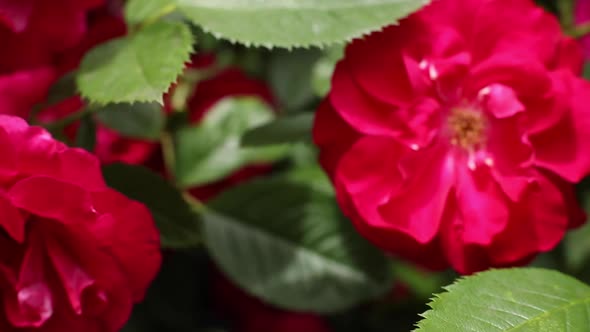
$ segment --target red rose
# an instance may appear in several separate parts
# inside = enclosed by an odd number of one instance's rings
[[[575,19],[576,23],[581,24],[585,24],[583,23],[590,24],[590,0],[577,0],[575,4]],[[584,56],[586,59],[590,59],[590,36],[586,36],[582,38],[581,37],[580,41],[584,50]]]
[[[3,1],[0,5],[0,40],[7,41],[11,48],[0,56],[0,62],[4,63],[9,59],[15,64],[24,64],[24,60],[30,65],[33,56],[36,60],[34,64],[41,62],[50,63],[53,56],[77,44],[87,31],[87,13],[91,10],[97,8],[105,3],[105,0],[56,0],[52,1],[40,0],[20,0],[18,1]],[[25,51],[37,51],[31,55]]]
[[[275,308],[245,293],[220,274],[216,272],[214,282],[214,293],[216,306],[226,318],[234,323],[236,332],[329,332],[331,331],[324,319],[317,315],[309,313],[303,313],[291,312]]]
[[[98,124],[96,131],[96,144],[93,152],[103,164],[109,164],[118,162],[137,165],[143,165],[157,150],[158,145],[153,142],[143,140],[128,138],[122,136],[113,130],[102,125]],[[71,97],[53,106],[47,108],[38,115],[38,119],[45,123],[50,123],[58,120],[64,117],[82,110],[86,106],[80,97]],[[65,128],[64,133],[69,140],[74,141],[78,131],[79,123],[77,122]]]
[[[0,114],[9,114],[27,117],[32,107],[44,99],[52,83],[57,79],[59,72],[56,67],[60,54],[77,44],[86,32],[86,16],[88,11],[101,5],[105,0],[57,0],[53,1],[39,0],[0,1],[0,41],[2,41],[2,52],[0,52]]]
[[[4,73],[0,72],[0,114],[16,115],[23,117],[27,117],[34,106],[45,99],[51,85],[57,77],[54,69],[50,67],[38,67],[38,68],[16,71],[18,72]]]
[[[590,84],[576,77],[582,65],[581,53],[574,41],[563,36],[556,19],[528,0],[439,0],[401,23],[353,42],[335,71],[329,96],[319,109],[314,128],[315,141],[321,150],[321,162],[335,184],[340,205],[362,234],[383,249],[434,268],[450,266],[465,274],[492,266],[506,266],[524,263],[538,253],[550,250],[561,240],[568,228],[580,224],[583,220],[572,193],[572,183],[581,180],[590,171],[590,154],[582,148],[590,139]]]
[[[83,331],[110,332],[118,331],[127,320],[133,304],[141,300],[147,287],[160,266],[159,238],[148,209],[139,203],[130,200],[105,185],[97,159],[83,150],[69,148],[54,139],[43,129],[29,126],[20,118],[0,115],[0,203],[1,225],[5,231],[0,243],[3,253],[0,258],[0,292],[2,296],[3,312],[0,316],[0,331]]]

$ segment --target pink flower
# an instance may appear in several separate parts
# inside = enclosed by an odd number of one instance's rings
[[[572,183],[579,181],[590,172],[590,154],[582,148],[590,139],[590,84],[577,77],[582,65],[581,53],[574,41],[562,35],[558,21],[529,0],[439,0],[399,24],[355,41],[347,48],[345,58],[337,65],[330,94],[318,111],[314,131],[315,141],[321,150],[321,162],[335,184],[340,205],[362,234],[383,249],[433,268],[451,266],[464,274],[495,266],[506,266],[526,263],[538,253],[553,249],[568,229],[581,223],[584,218],[575,202]]]
[[[0,291],[3,311],[0,315],[0,331],[80,331],[117,332],[128,319],[133,304],[141,300],[147,287],[160,266],[159,237],[151,216],[146,207],[121,195],[105,185],[97,159],[83,150],[69,148],[54,139],[44,129],[28,126],[21,118],[1,115],[0,121],[0,224],[5,232],[0,241]]]

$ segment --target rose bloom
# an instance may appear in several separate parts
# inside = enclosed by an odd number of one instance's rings
[[[590,85],[578,77],[582,64],[581,51],[574,41],[563,36],[557,20],[529,0],[438,0],[400,23],[352,42],[334,73],[330,94],[319,109],[315,123],[314,138],[321,151],[320,161],[333,180],[341,207],[364,236],[387,251],[433,268],[451,266],[461,273],[526,263],[538,253],[553,249],[568,229],[583,223],[584,217],[573,196],[573,183],[582,179],[590,169],[590,154],[584,147],[590,140]]]
[[[590,0],[577,0],[575,3],[575,10],[574,14],[575,18],[575,23],[580,24],[590,24]],[[590,60],[590,36],[585,36],[580,39],[583,49],[585,58]]]
[[[104,0],[15,0],[0,2],[0,41],[2,45],[2,51],[0,55],[0,114],[12,114],[24,117],[28,116],[32,107],[44,99],[50,86],[60,74],[58,63],[60,55],[77,44],[87,31],[87,13],[104,3]]]
[[[160,266],[159,237],[151,216],[146,207],[105,186],[97,158],[82,150],[70,148],[55,140],[42,128],[28,126],[25,121],[17,117],[1,115],[0,120],[0,218],[4,231],[0,240],[0,293],[3,305],[0,317],[0,331],[81,331],[114,332],[119,330],[129,317],[133,304],[143,299],[145,290]]]

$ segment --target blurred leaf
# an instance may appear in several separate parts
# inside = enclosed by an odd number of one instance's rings
[[[162,97],[164,93],[182,71],[191,54],[193,42],[191,31],[185,23],[159,21],[144,28],[132,35],[107,42],[90,51],[85,57],[80,68],[77,81],[80,90],[83,96],[96,103],[102,104],[128,102],[156,102],[163,103]]]
[[[46,100],[44,105],[54,105],[66,99],[74,96],[77,94],[76,79],[76,72],[72,71],[64,75],[53,84],[50,89]]]
[[[418,323],[417,332],[465,332],[469,331],[488,332],[511,331],[554,331],[587,332],[590,325],[590,287],[570,277],[555,271],[529,268],[525,269],[493,270],[462,279],[447,288],[447,292],[437,295],[429,305],[432,309],[423,314],[424,320]]]
[[[247,291],[274,305],[288,309],[326,313],[341,311],[383,294],[391,288],[390,265],[386,257],[360,237],[350,222],[343,217],[333,196],[299,182],[278,178],[270,179],[266,178],[247,183],[224,192],[210,203],[211,212],[204,214],[204,231],[206,243],[214,260],[230,279]]]
[[[204,30],[212,32],[216,36],[250,45],[289,47],[308,46],[312,45],[321,46],[350,40],[376,30],[386,25],[392,24],[427,4],[427,0],[301,0],[294,1],[277,0],[176,0],[181,11],[196,24],[202,26]]]
[[[397,261],[393,266],[394,274],[396,278],[396,281],[403,285],[408,287],[415,296],[421,299],[428,299],[434,293],[440,291],[445,284],[452,280],[447,273],[436,272],[423,270],[408,263]]]
[[[313,69],[312,84],[313,89],[317,96],[322,98],[327,95],[331,88],[331,79],[337,63],[344,55],[344,50],[342,46],[336,46],[326,50],[324,55],[315,65]]]
[[[313,101],[315,97],[311,86],[312,76],[312,70],[322,53],[319,49],[299,49],[291,51],[281,50],[274,52],[269,64],[269,82],[274,94],[280,102],[281,108],[290,111],[299,111]]]
[[[580,228],[567,233],[563,242],[564,258],[568,269],[573,273],[580,273],[585,269],[590,268],[590,223],[587,223]],[[590,213],[590,180],[587,179],[578,184],[579,200],[586,213]]]
[[[586,224],[581,228],[568,233],[564,241],[565,256],[568,267],[570,268],[572,272],[579,272],[590,263],[590,224]]]
[[[176,179],[181,186],[186,187],[201,185],[219,180],[244,166],[255,163],[268,163],[284,157],[288,152],[288,146],[274,146],[259,148],[245,148],[241,147],[240,141],[243,134],[250,129],[267,123],[273,119],[275,113],[263,102],[256,98],[225,98],[208,111],[202,121],[197,125],[179,130],[175,136],[176,158]]]
[[[92,117],[87,115],[81,119],[79,128],[78,129],[76,137],[76,146],[84,149],[90,152],[94,151],[96,143],[96,125]]]
[[[129,197],[145,204],[151,211],[161,235],[162,244],[163,248],[184,248],[193,247],[200,242],[200,228],[197,217],[183,198],[180,192],[173,187],[161,176],[143,167],[120,164],[114,164],[103,167],[103,174],[108,185]]]
[[[314,113],[304,113],[296,115],[280,117],[269,123],[250,130],[242,137],[242,146],[259,146],[280,144],[293,143],[300,141],[311,141],[311,133],[313,125]]]
[[[332,184],[328,177],[322,169],[316,164],[302,167],[297,167],[290,171],[285,174],[285,177],[290,181],[303,184],[309,186],[315,190],[331,195],[335,194]]]
[[[140,103],[126,104],[109,104],[99,108],[95,111],[97,119],[104,125],[116,131],[126,137],[150,140],[158,140],[165,126],[165,115],[161,106],[156,103]]]
[[[148,20],[153,19],[167,12],[174,10],[175,6],[174,0],[130,0],[126,2],[125,13],[125,18],[127,23],[131,25],[141,23]]]
[[[313,165],[317,166],[318,162],[318,150],[316,146],[312,143],[307,143],[301,142],[293,145],[290,156],[290,160],[294,163],[293,164],[299,167],[303,167]]]
[[[583,77],[586,79],[590,79],[590,62],[586,61],[583,68]]]

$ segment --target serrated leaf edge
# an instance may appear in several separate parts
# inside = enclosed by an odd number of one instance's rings
[[[468,279],[472,281],[479,279],[492,272],[507,273],[511,271],[532,271],[545,272],[559,274],[566,278],[570,278],[575,280],[580,281],[572,277],[553,270],[531,267],[525,268],[516,268],[496,269],[492,269],[480,272],[470,276],[461,276],[451,284],[443,287],[444,292],[434,294],[430,301],[427,304],[431,309],[419,314],[423,319],[416,323],[416,328],[411,332],[420,332],[423,327],[424,320],[429,318],[430,315],[435,311],[434,307],[435,303],[444,300],[445,297],[449,295],[452,290]],[[590,302],[590,298],[582,300],[574,301],[574,303],[568,303],[567,305],[546,311],[537,316],[533,317],[526,321],[505,331],[505,332],[513,330],[523,325],[524,324],[555,311],[555,310],[581,303],[586,301]]]
[[[124,104],[147,103],[155,102],[164,107],[163,97],[167,90],[163,91],[158,99],[140,98],[131,100],[119,99],[107,99],[93,98],[82,91],[79,79],[79,72],[77,72],[75,80],[76,82],[76,91],[82,98],[88,101],[89,106],[95,106],[100,107],[112,104]],[[179,68],[178,72],[176,74],[176,79],[174,80],[168,85],[168,89],[173,85],[177,83],[180,77],[186,68],[186,64],[190,61],[194,53],[194,45],[196,41],[195,37],[186,23],[182,23],[186,26],[185,32],[188,32],[188,37],[190,41],[187,48],[179,51],[182,51],[184,56],[182,60],[183,66]],[[87,54],[104,44],[119,39],[129,38],[132,36],[128,35],[117,38],[108,40],[96,46],[87,52]]]
[[[397,26],[402,19],[411,15],[418,10],[430,4],[432,0],[415,0],[422,2],[418,9],[403,15],[390,23],[372,28],[362,29],[352,33],[338,41],[321,40],[314,42],[290,45],[285,44],[285,45],[257,42],[253,41],[241,40],[227,36],[222,33],[213,30],[199,23],[193,21],[182,13],[182,8],[179,8],[181,13],[192,22],[200,27],[203,31],[212,35],[216,38],[225,40],[235,45],[242,45],[248,47],[260,47],[268,50],[272,50],[277,48],[290,50],[297,48],[309,49],[315,47],[322,49],[332,46],[346,44],[351,42],[356,39],[362,39],[373,33],[382,31],[387,27],[393,25]]]

